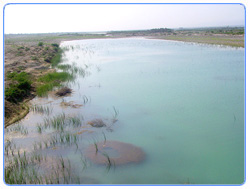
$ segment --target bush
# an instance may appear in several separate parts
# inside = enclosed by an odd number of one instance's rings
[[[25,72],[18,73],[14,72],[13,73],[9,73],[7,76],[7,78],[11,80],[13,82],[5,90],[5,99],[12,102],[16,102],[21,101],[24,97],[29,95],[30,93],[31,87],[31,83],[30,76]]]
[[[39,42],[38,45],[39,46],[43,46],[43,42]]]
[[[59,48],[59,44],[53,43],[52,42],[51,46]]]
[[[11,72],[13,73],[8,73],[7,76],[8,79],[20,82],[23,81],[31,79],[30,78],[30,76],[25,72],[18,73],[16,72]]]
[[[50,63],[51,63],[52,57],[48,56],[49,57],[45,57],[44,60],[45,62]]]

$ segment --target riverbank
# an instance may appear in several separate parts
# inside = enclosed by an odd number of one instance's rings
[[[240,47],[244,48],[244,37],[242,36],[232,36],[222,35],[214,36],[216,35],[210,36],[188,36],[182,35],[184,36],[179,35],[181,36],[169,36],[164,38],[160,38],[158,39],[170,40],[186,42],[201,43],[205,44],[220,45],[234,47]]]
[[[29,111],[29,107],[27,103],[37,95],[37,90],[43,83],[39,81],[39,78],[47,74],[55,72],[55,69],[51,66],[54,61],[60,61],[55,59],[60,53],[59,45],[55,43],[45,43],[41,42],[35,43],[23,43],[13,42],[11,43],[5,43],[5,58],[4,73],[5,95],[5,122],[4,126],[6,127],[11,124],[21,119],[27,115]]]

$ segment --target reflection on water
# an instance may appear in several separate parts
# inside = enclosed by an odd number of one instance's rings
[[[26,183],[43,183],[120,184],[241,184],[244,180],[244,50],[240,49],[157,40],[137,39],[97,39],[65,42],[61,45],[64,50],[63,60],[57,69],[69,71],[75,75],[75,81],[66,84],[73,90],[71,95],[60,97],[55,96],[53,92],[46,98],[36,98],[31,101],[32,105],[31,110],[27,117],[20,122],[5,129],[5,166],[10,165],[11,160],[13,164],[11,168],[15,169],[17,165],[26,171]],[[118,159],[128,160],[135,157],[143,159],[142,161],[131,161],[125,164],[113,163]],[[102,155],[102,164],[96,163],[96,157]],[[127,144],[136,147],[130,148],[119,147],[120,144]],[[32,170],[37,171],[37,178],[32,180]],[[127,149],[124,155],[119,154],[121,149]],[[136,153],[136,149],[140,149],[142,153]],[[29,166],[22,162],[30,162]],[[88,156],[89,148],[92,154]]]

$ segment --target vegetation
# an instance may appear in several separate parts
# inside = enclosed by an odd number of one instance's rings
[[[51,73],[47,73],[46,75],[42,76],[37,81],[41,83],[36,87],[36,94],[39,96],[43,96],[47,95],[47,92],[52,90],[54,87],[59,86],[61,85],[61,81],[62,82],[68,81],[73,79],[73,76],[70,74],[66,72],[55,72]]]
[[[39,46],[43,46],[43,42],[39,42],[38,45]]]
[[[52,112],[52,108],[51,108],[47,106],[34,105],[30,107],[30,110],[34,112],[35,113],[45,114],[48,115]]]
[[[76,183],[80,184],[80,180],[77,176],[72,173],[71,167],[71,163],[68,158],[67,162],[61,155],[61,157],[57,157],[55,165],[52,164],[52,166],[48,173],[44,173],[40,171],[41,165],[46,163],[47,157],[37,152],[37,148],[31,153],[29,154],[25,151],[22,153],[18,150],[8,141],[5,147],[5,154],[9,160],[9,162],[4,171],[5,181],[8,184],[65,184]]]
[[[62,54],[62,50],[60,48],[56,47],[54,47],[54,50],[57,52],[55,56],[51,59],[51,63],[52,67],[54,67],[58,65],[61,60]]]
[[[16,73],[18,72],[8,73],[7,77],[11,82],[11,83],[5,90],[5,99],[11,102],[19,102],[25,98],[26,96],[30,95],[31,87],[31,83],[30,74],[29,76],[26,72]]]
[[[52,43],[51,46],[58,48],[59,48],[59,44],[55,43]]]

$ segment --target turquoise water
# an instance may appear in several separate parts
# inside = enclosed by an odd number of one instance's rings
[[[83,170],[79,166],[79,153],[75,146],[69,147],[59,147],[55,150],[43,149],[43,153],[53,157],[59,154],[71,160],[74,171],[81,179],[81,183],[87,183],[86,177],[90,183],[107,184],[239,184],[244,183],[244,49],[159,40],[136,38],[129,39],[99,39],[62,42],[61,47],[65,49],[62,64],[68,64],[85,69],[85,76],[78,75],[74,82],[68,84],[73,90],[73,94],[63,98],[55,98],[52,94],[45,98],[35,98],[31,103],[42,105],[48,103],[54,109],[51,116],[63,112],[67,115],[80,115],[84,117],[85,127],[91,119],[102,118],[108,127],[94,128],[88,127],[89,133],[84,132],[79,143],[79,149],[83,155],[87,147],[95,141],[103,141],[103,132],[107,140],[119,141],[131,144],[141,148],[145,153],[145,158],[141,162],[113,166],[108,172],[104,165],[98,165],[88,160],[88,167]],[[8,132],[6,138],[16,142],[26,150],[30,149],[30,145],[35,141],[43,140],[53,134],[53,130],[39,135],[36,130],[36,123],[41,123],[43,119],[42,115],[31,112],[21,124],[29,130],[29,134],[22,136]],[[80,108],[60,107],[61,101],[83,104]],[[118,112],[117,121],[113,125],[114,108]],[[88,103],[83,103],[84,96],[89,99]]]

